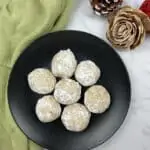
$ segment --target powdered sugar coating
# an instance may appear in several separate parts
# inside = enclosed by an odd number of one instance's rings
[[[32,91],[33,91],[40,94],[46,94],[51,93],[54,89],[56,83],[56,79],[53,75],[48,69],[42,68],[39,68],[35,69],[31,72],[28,75],[28,83]]]
[[[84,130],[88,127],[89,121],[90,123],[91,114],[84,105],[77,103],[70,105],[65,107],[62,114],[61,118],[62,122],[67,130],[76,132],[80,132]]]
[[[90,86],[96,83],[98,80],[100,76],[100,70],[97,65],[93,62],[89,60],[85,60],[87,61],[82,61],[79,63],[75,72],[75,77],[78,82],[84,86]]]
[[[54,92],[54,96],[57,101],[62,104],[67,105],[72,104],[76,102],[80,99],[81,93],[81,87],[79,83],[71,79],[63,79],[61,80],[56,84]]]
[[[53,98],[55,97],[48,95],[50,96],[45,96],[38,100],[38,101],[36,105],[36,110],[35,108],[36,114],[37,116],[40,121],[45,123],[54,121],[55,120],[59,117],[60,117],[61,113],[61,107],[59,103]]]
[[[66,78],[72,77],[73,74],[75,70],[77,65],[77,61],[74,54],[73,53],[70,49],[66,49],[68,50],[62,50],[55,54],[55,55],[52,60],[51,66],[53,74],[57,77]]]
[[[91,87],[85,92],[84,99],[84,103],[86,107],[87,107],[90,112],[98,114],[98,113],[102,113],[104,112],[109,108],[111,100],[109,92],[104,87],[100,85],[95,85]]]

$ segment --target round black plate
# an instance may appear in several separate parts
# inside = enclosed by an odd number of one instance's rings
[[[8,88],[8,97],[9,101],[10,109],[15,120],[18,125],[21,129],[30,139],[44,147],[53,150],[88,150],[95,147],[104,142],[114,134],[121,125],[128,111],[129,106],[130,102],[130,84],[127,71],[119,56],[115,52],[112,48],[103,41],[89,34],[83,32],[71,31],[60,31],[62,32],[57,32],[46,35],[37,40],[33,43],[24,51],[15,64],[10,77]],[[111,95],[112,101],[110,109],[102,115],[93,115],[89,126],[84,132],[78,133],[70,132],[65,129],[60,120],[58,120],[52,123],[44,124],[40,122],[37,118],[35,114],[35,106],[37,99],[42,96],[31,91],[28,85],[27,80],[27,76],[34,68],[43,67],[49,67],[51,60],[55,53],[62,49],[70,48],[75,54],[78,60],[79,61],[87,59],[91,59],[101,68],[102,74],[101,78],[97,83],[103,85],[107,88]]]

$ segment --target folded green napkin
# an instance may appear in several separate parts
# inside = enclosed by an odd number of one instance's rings
[[[40,150],[41,148],[27,139],[27,137],[19,130],[17,126],[14,122],[10,113],[8,105],[7,96],[7,85],[8,79],[11,69],[17,58],[23,49],[31,42],[35,39],[44,34],[50,32],[62,29],[66,23],[69,15],[69,11],[72,5],[72,0],[0,0],[0,150]]]

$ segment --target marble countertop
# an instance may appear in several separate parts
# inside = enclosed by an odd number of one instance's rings
[[[116,50],[123,60],[128,70],[131,82],[132,88],[132,93],[131,104],[128,115],[127,115],[126,119],[121,127],[117,132],[112,138],[102,145],[93,150],[150,150],[150,34],[144,42],[144,43],[137,48],[133,51],[125,52],[120,52]],[[108,42],[105,35],[106,29],[107,20],[101,17],[94,14],[91,8],[88,0],[75,0],[76,4],[72,12],[72,16],[67,29],[79,30],[91,33],[103,39]],[[124,4],[128,4],[136,8],[140,6],[143,0],[124,0]]]

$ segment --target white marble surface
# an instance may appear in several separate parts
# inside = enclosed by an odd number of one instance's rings
[[[114,136],[104,144],[94,149],[95,150],[150,150],[150,34],[143,44],[133,51],[129,52],[117,52],[121,57],[125,63],[129,73],[131,81],[132,89],[132,98],[130,110],[124,123]],[[91,33],[107,41],[105,36],[106,30],[107,20],[93,14],[93,13],[88,0],[73,0],[76,2],[71,19],[67,28],[68,29],[80,30]],[[138,8],[141,4],[143,0],[125,0],[124,4],[128,4],[134,6],[132,7]]]

